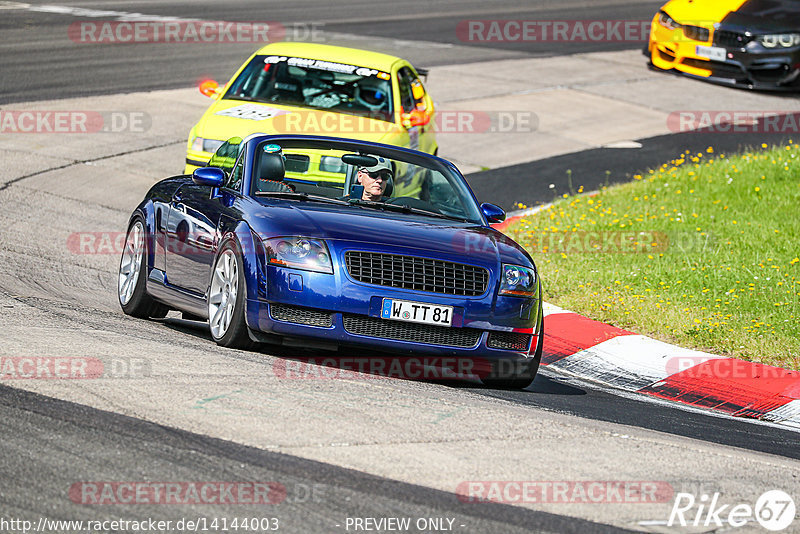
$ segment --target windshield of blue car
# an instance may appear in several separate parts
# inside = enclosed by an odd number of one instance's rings
[[[393,121],[393,103],[390,74],[384,72],[359,66],[320,60],[294,57],[261,55],[253,58],[232,83],[223,98],[270,103],[356,114],[387,121]]]
[[[445,219],[478,224],[482,223],[481,213],[463,177],[456,171],[433,161],[427,166],[427,159],[416,157],[413,161],[387,158],[381,155],[360,152],[359,156],[370,156],[387,168],[378,171],[389,174],[384,179],[383,196],[376,197],[364,193],[364,182],[368,181],[369,170],[359,165],[345,163],[342,159],[343,151],[326,150],[317,146],[306,149],[295,146],[283,148],[279,152],[284,164],[283,175],[275,174],[274,165],[262,164],[261,159],[274,158],[279,145],[267,144],[256,150],[257,163],[253,167],[256,174],[251,181],[253,197],[262,198],[279,198],[284,200],[307,201],[337,199],[345,209],[380,210],[436,219]]]

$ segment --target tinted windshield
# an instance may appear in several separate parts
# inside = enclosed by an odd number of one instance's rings
[[[313,196],[341,199],[353,201],[343,209],[384,209],[390,211],[403,211],[424,217],[440,219],[446,218],[482,224],[480,211],[463,178],[459,173],[433,160],[417,157],[403,159],[386,157],[381,154],[361,151],[357,154],[340,150],[327,150],[318,146],[303,148],[298,142],[278,144],[267,142],[258,147],[252,193],[258,197],[281,196],[294,192]],[[283,175],[274,165],[277,153],[283,160]],[[362,158],[357,163],[353,158]]]
[[[385,120],[392,120],[393,104],[390,74],[385,72],[358,66],[313,59],[281,56],[255,56],[233,83],[223,98],[267,102],[348,113],[364,114]]]

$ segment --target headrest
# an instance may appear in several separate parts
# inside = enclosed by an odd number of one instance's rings
[[[278,153],[262,153],[260,162],[259,177],[260,179],[267,180],[279,181],[283,179],[285,174],[285,164],[282,154]]]

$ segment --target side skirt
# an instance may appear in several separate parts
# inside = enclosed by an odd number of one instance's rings
[[[204,296],[183,290],[168,284],[165,273],[158,269],[152,269],[146,281],[146,290],[149,295],[170,307],[183,312],[187,312],[204,320],[208,320],[208,310],[206,301]]]

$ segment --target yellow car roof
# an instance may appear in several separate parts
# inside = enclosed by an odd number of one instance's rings
[[[382,53],[345,47],[313,43],[297,42],[279,42],[267,45],[257,51],[257,55],[274,54],[301,57],[311,59],[317,59],[372,68],[384,71],[390,71],[393,64],[402,58]]]

